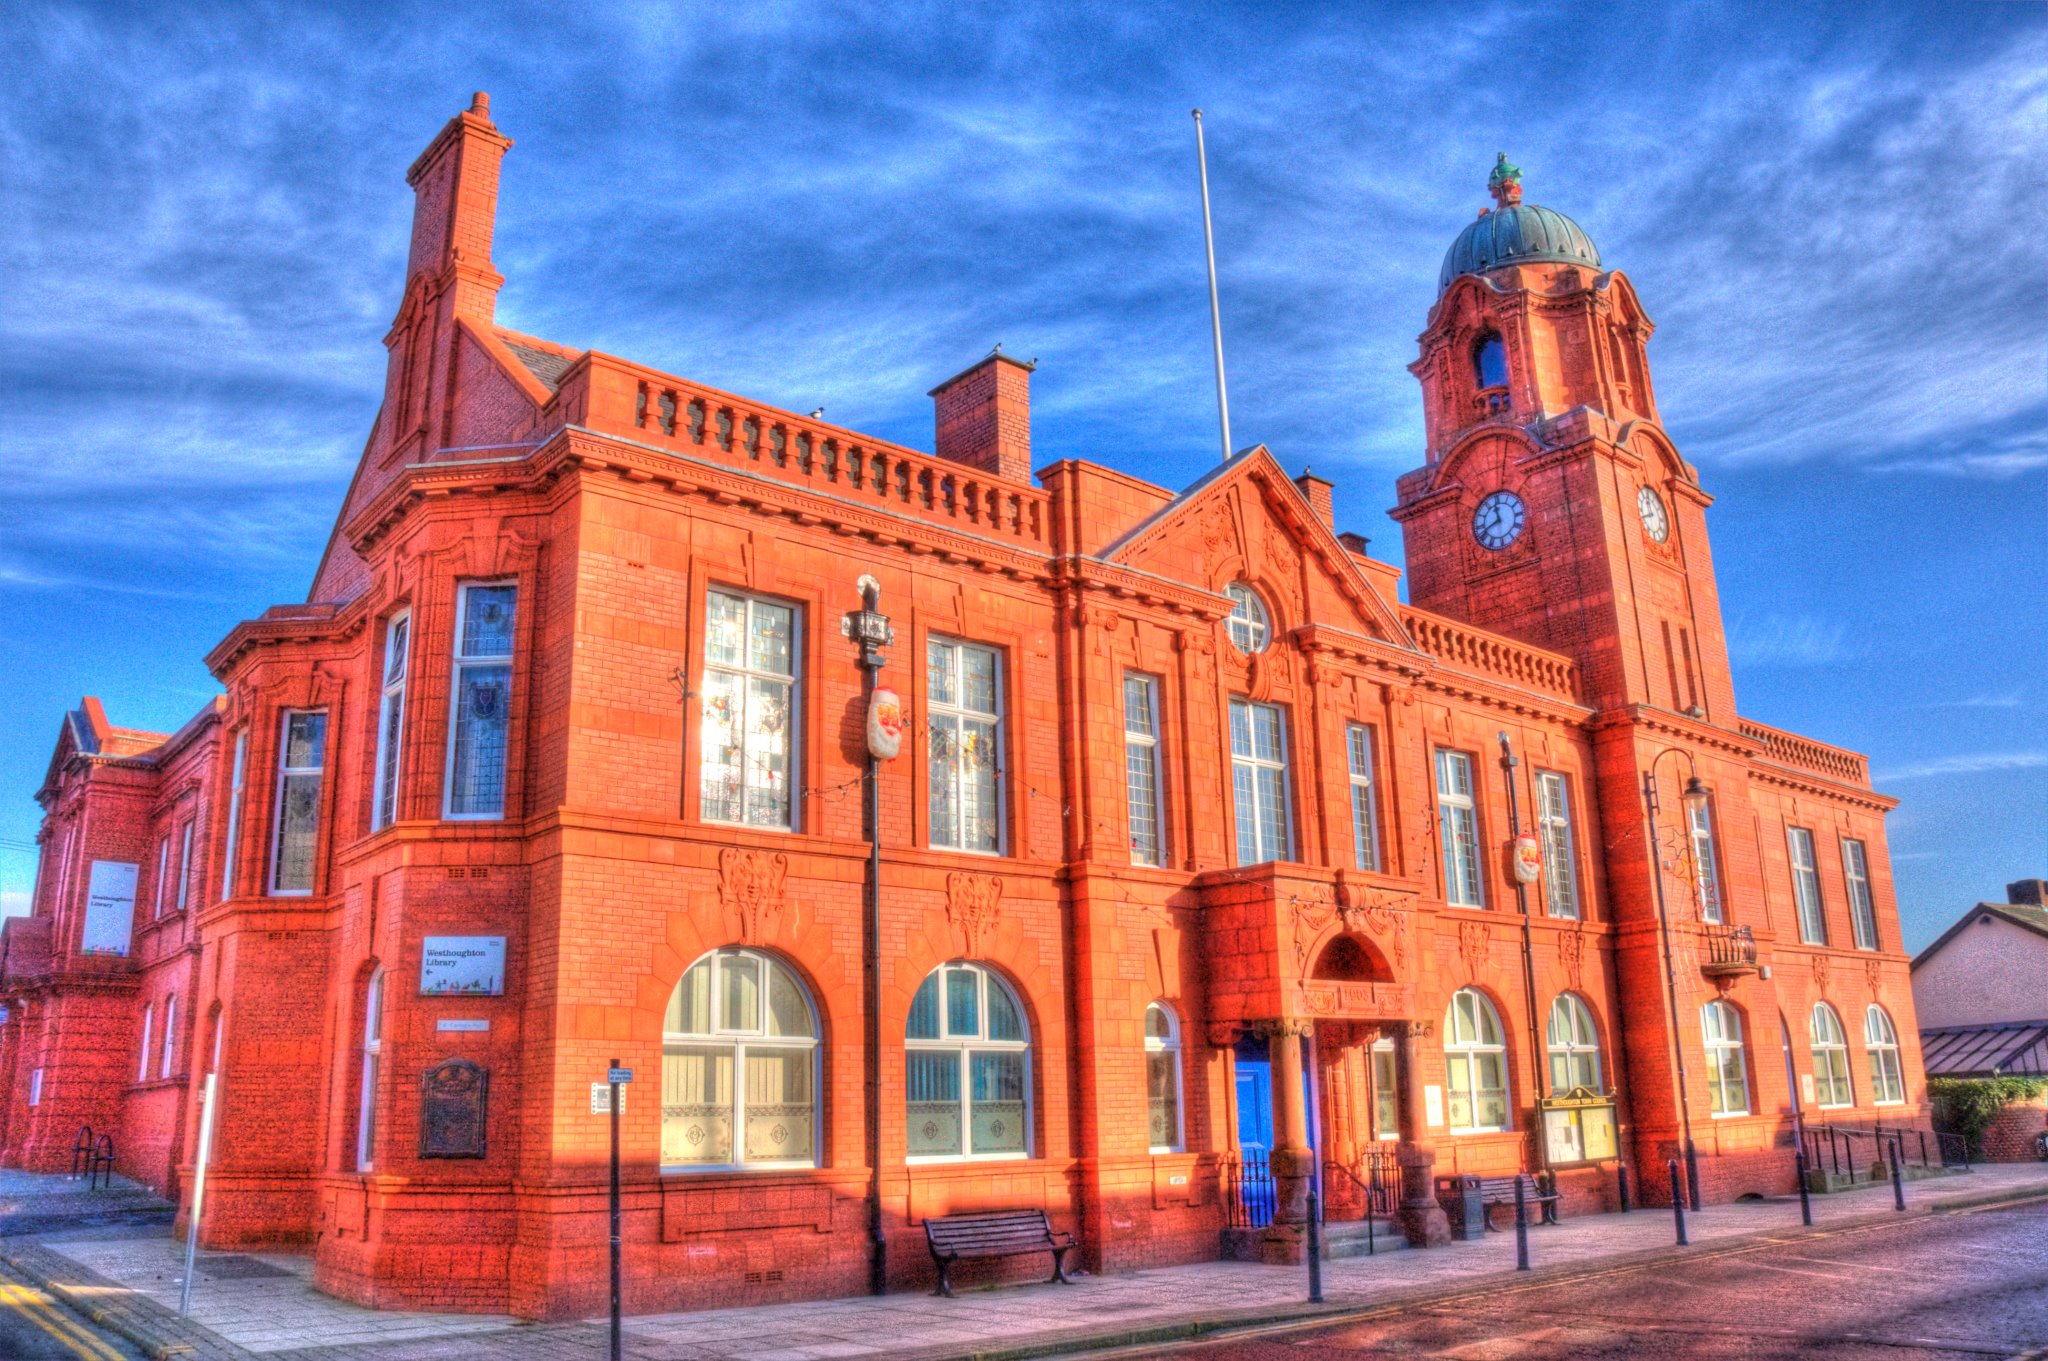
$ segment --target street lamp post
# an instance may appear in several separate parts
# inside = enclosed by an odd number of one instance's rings
[[[1521,920],[1523,978],[1534,1093],[1540,1102],[1545,1094],[1543,1050],[1539,1042],[1536,989],[1534,981],[1528,885],[1518,872],[1512,878]],[[1520,760],[1514,753],[1509,735],[1502,731],[1498,736],[1501,764],[1507,789],[1511,846],[1520,841],[1521,833],[1516,776]],[[1539,1107],[1537,1139],[1538,1163],[1547,1165],[1547,1153]]]
[[[870,1286],[872,1295],[884,1295],[887,1287],[886,1240],[883,1224],[881,1185],[880,893],[881,855],[880,774],[881,757],[864,736],[867,757],[863,772],[863,804],[869,850],[864,889],[863,935],[865,1126],[866,1154],[870,1171],[867,1207],[871,1245]],[[880,583],[865,573],[858,581],[863,607],[845,616],[843,632],[860,646],[858,662],[863,672],[864,709],[872,710],[885,658],[883,649],[894,641],[892,624],[879,610]]]
[[[1655,890],[1683,1136],[1683,1151],[1690,1208],[1697,1213],[1701,1205],[1697,1157],[1690,1120],[1688,1081],[1676,991],[1674,957],[1657,838],[1656,817],[1660,807],[1656,787],[1656,766],[1665,755],[1684,756],[1690,773],[1682,798],[1689,813],[1705,805],[1708,795],[1698,776],[1696,763],[1689,751],[1674,747],[1658,752],[1643,775],[1650,865]],[[1690,826],[1686,827],[1687,855],[1692,855]]]

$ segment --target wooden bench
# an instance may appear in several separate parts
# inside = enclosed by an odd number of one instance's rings
[[[952,1264],[962,1259],[995,1258],[1050,1252],[1054,1258],[1053,1282],[1070,1283],[1064,1272],[1064,1255],[1076,1245],[1071,1235],[1053,1231],[1042,1208],[987,1212],[925,1218],[924,1223],[929,1249],[939,1270],[939,1295],[952,1297],[949,1275]]]
[[[1531,1223],[1558,1223],[1556,1207],[1560,1199],[1551,1174],[1545,1172],[1532,1175],[1505,1176],[1481,1178],[1479,1189],[1481,1202],[1484,1207],[1485,1227],[1490,1230],[1499,1228],[1494,1222],[1494,1211],[1505,1206],[1511,1213],[1515,1200],[1515,1187],[1518,1180],[1523,1183],[1525,1203],[1531,1211]]]

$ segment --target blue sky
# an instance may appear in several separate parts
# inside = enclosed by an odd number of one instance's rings
[[[2014,877],[2048,873],[2048,577],[2048,235],[2038,227],[2048,156],[2048,10],[2021,4],[1568,7],[1477,3],[1454,6],[888,7],[888,23],[855,23],[843,7],[68,6],[16,3],[0,89],[0,368],[9,397],[0,457],[0,894],[18,911],[30,878],[37,787],[64,707],[97,693],[117,723],[172,729],[214,692],[199,658],[236,620],[302,596],[380,395],[383,335],[399,300],[410,207],[406,165],[476,88],[512,138],[497,232],[501,323],[577,346],[592,346],[927,448],[930,387],[997,343],[1042,361],[1034,386],[1036,454],[1093,457],[1180,486],[1213,460],[1214,422],[1190,106],[1206,108],[1235,434],[1337,480],[1338,518],[1398,561],[1392,479],[1421,460],[1420,399],[1407,372],[1445,246],[1478,209],[1497,149],[1523,166],[1528,198],[1571,214],[1636,285],[1660,328],[1650,351],[1665,421],[1718,500],[1710,520],[1743,713],[1871,753],[1878,787],[1902,798],[1890,835],[1909,947]]]

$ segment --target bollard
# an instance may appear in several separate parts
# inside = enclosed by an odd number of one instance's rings
[[[1906,1203],[1900,1154],[1898,1143],[1894,1141],[1887,1144],[1890,1167],[1890,1171],[1896,1210],[1902,1212],[1906,1209]]]
[[[1619,1198],[1619,1213],[1628,1214],[1630,1210],[1629,1181],[1628,1170],[1626,1164],[1617,1162],[1617,1174]]]
[[[1317,1196],[1310,1192],[1307,1205],[1307,1259],[1309,1278],[1308,1302],[1319,1304],[1323,1302],[1321,1267],[1320,1209]]]
[[[1373,1191],[1368,1191],[1366,1199],[1366,1217],[1368,1236],[1368,1256],[1376,1255],[1376,1248],[1374,1218],[1374,1195]]]
[[[1515,1230],[1516,1236],[1517,1270],[1524,1271],[1530,1270],[1530,1263],[1528,1243],[1528,1225],[1523,1177],[1517,1176],[1515,1183]]]
[[[1668,1164],[1672,1202],[1676,1229],[1676,1241],[1679,1246],[1689,1245],[1686,1226],[1684,1192],[1681,1182],[1680,1166],[1677,1159],[1671,1159]]]
[[[1685,1169],[1688,1192],[1689,1207],[1695,1214],[1701,1211],[1701,1197],[1699,1173],[1696,1149],[1689,1136],[1685,1146]]]
[[[1813,1225],[1813,1219],[1808,1185],[1806,1157],[1802,1146],[1796,1153],[1796,1167],[1798,1183],[1798,1192],[1803,1224],[1809,1228]]]

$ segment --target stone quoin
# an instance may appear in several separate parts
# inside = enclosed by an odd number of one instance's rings
[[[880,1191],[891,1287],[929,1288],[928,1215],[1041,1207],[1094,1271],[1235,1255],[1292,1260],[1315,1178],[1335,1220],[1388,1211],[1415,1242],[1445,1239],[1435,1177],[1554,1168],[1566,1215],[1613,1207],[1618,1166],[1654,1201],[1690,1127],[1706,1199],[1789,1191],[1796,1121],[1925,1127],[1924,1082],[1878,795],[1863,757],[1738,715],[1708,538],[1709,496],[1661,426],[1637,293],[1566,216],[1521,201],[1520,173],[1500,159],[1490,208],[1456,240],[1419,342],[1425,457],[1396,487],[1409,578],[1331,522],[1331,485],[1251,446],[1177,493],[1058,450],[1031,473],[1030,365],[998,351],[935,388],[936,455],[498,324],[492,245],[504,137],[480,94],[411,166],[416,212],[381,406],[307,598],[239,623],[205,660],[225,692],[171,736],[116,728],[94,698],[63,717],[45,783],[34,910],[0,935],[0,1161],[62,1170],[82,1126],[114,1135],[121,1172],[188,1200],[205,1074],[221,1089],[202,1238],[209,1247],[308,1250],[322,1289],[378,1305],[583,1317],[605,1305],[607,1124],[590,1095],[614,1058],[637,1073],[622,1109],[627,1308],[663,1310],[864,1291],[869,1269],[863,946],[868,735],[859,644],[841,630],[870,574],[895,631],[879,681],[902,697],[901,756],[880,765]],[[1027,1260],[961,1267],[962,1282],[1041,1272]],[[1536,882],[1518,880],[1514,828],[1537,837]]]

